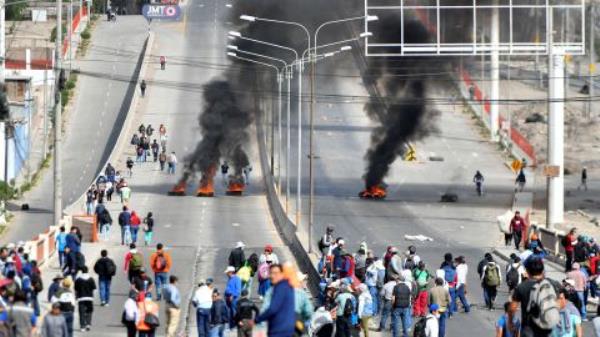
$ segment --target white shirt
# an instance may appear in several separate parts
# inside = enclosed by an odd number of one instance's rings
[[[129,298],[128,298],[125,303],[124,305],[125,317],[127,321],[133,322],[137,322],[139,314],[137,304],[133,299]]]
[[[194,294],[192,301],[196,307],[196,308],[205,309],[210,309],[212,306],[212,293],[213,293],[212,289],[205,285],[200,287],[199,287]]]
[[[425,333],[427,337],[438,337],[439,333],[439,325],[438,320],[433,314],[429,314],[426,316],[427,318],[425,330]]]
[[[386,300],[391,301],[393,294],[393,290],[397,283],[397,282],[392,280],[392,281],[387,282],[383,287],[381,294],[385,299]]]
[[[467,282],[468,267],[466,264],[462,263],[456,267],[457,279],[457,287],[461,285],[465,285]]]
[[[271,253],[270,255],[272,263],[273,264],[279,264],[278,256],[274,253]],[[265,263],[267,260],[267,255],[263,253],[259,258],[259,265]]]

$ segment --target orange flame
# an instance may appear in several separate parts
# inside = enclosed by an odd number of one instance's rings
[[[359,193],[359,197],[365,199],[384,199],[387,195],[386,189],[380,185],[374,185],[376,186],[372,186],[368,187],[364,190]]]
[[[242,195],[243,192],[245,188],[245,185],[241,176],[230,176],[228,187],[226,194],[229,195]]]
[[[184,196],[185,194],[186,186],[186,182],[184,181],[182,181],[173,187],[173,189],[169,192],[169,196],[170,195]]]
[[[202,197],[214,197],[214,178],[216,170],[216,165],[211,165],[207,171],[203,173],[200,182],[200,184],[197,190],[197,196]]]

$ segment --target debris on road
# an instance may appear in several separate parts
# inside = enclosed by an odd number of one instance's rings
[[[422,242],[429,241],[431,242],[434,241],[433,238],[425,236],[421,234],[417,235],[404,235],[405,240],[410,241],[418,241]]]

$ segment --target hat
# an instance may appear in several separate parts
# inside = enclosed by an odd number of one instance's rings
[[[60,280],[64,279],[64,276],[61,274],[56,274],[53,279],[53,281]]]
[[[398,251],[399,250],[395,247],[391,247],[390,250],[391,253],[397,253]]]
[[[435,303],[434,303],[430,305],[429,308],[430,312],[433,312],[439,310],[439,305]]]
[[[61,305],[61,303],[57,302],[54,303],[53,302],[51,308],[54,309],[60,309]]]
[[[224,273],[228,273],[230,272],[234,273],[235,272],[235,268],[232,266],[228,266],[224,272]]]
[[[215,282],[214,281],[212,278],[208,278],[205,280],[205,284],[207,285],[211,285]]]
[[[344,245],[345,243],[346,242],[342,239],[343,240],[339,240],[338,243],[340,245]]]
[[[268,244],[267,244],[264,249],[264,251],[273,252],[273,248],[272,245]]]
[[[245,245],[242,241],[238,241],[236,244],[236,247],[234,248],[241,248],[245,247]]]

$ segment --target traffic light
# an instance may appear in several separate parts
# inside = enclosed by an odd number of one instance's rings
[[[0,121],[4,121],[8,119],[10,115],[10,113],[8,101],[6,93],[6,87],[2,84],[0,84]]]

